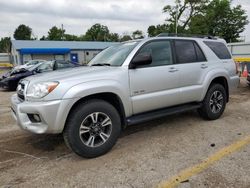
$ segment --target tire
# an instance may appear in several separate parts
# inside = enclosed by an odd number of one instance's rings
[[[73,151],[77,154],[82,157],[88,158],[92,158],[97,157],[106,153],[114,146],[120,134],[121,130],[121,122],[120,117],[117,111],[114,106],[103,100],[94,99],[83,103],[80,103],[70,114],[67,120],[65,128],[63,134],[66,145]]]
[[[227,96],[225,88],[220,84],[214,84],[210,86],[202,103],[202,107],[198,109],[198,111],[201,117],[207,120],[215,120],[219,118],[223,113],[225,109],[227,100],[226,101]]]

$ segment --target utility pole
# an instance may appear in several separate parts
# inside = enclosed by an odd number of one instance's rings
[[[179,9],[179,5],[178,0],[176,0],[176,10],[175,23],[175,33],[177,37],[178,31],[178,17]]]
[[[64,40],[64,28],[62,23],[61,25],[61,29],[62,33],[61,40]]]

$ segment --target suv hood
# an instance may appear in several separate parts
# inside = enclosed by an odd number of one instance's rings
[[[43,82],[48,81],[58,81],[61,83],[68,82],[72,82],[75,84],[93,80],[109,78],[113,78],[115,73],[119,70],[120,70],[121,67],[112,67],[104,66],[100,67],[96,66],[85,66],[83,67],[79,67],[59,70],[47,73],[38,74],[27,78],[24,80],[28,80],[31,83]]]

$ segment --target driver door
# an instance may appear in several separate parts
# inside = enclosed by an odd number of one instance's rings
[[[179,89],[179,81],[180,77],[178,67],[174,64],[174,60],[172,52],[172,45],[170,40],[156,40],[145,44],[138,52],[137,55],[147,52],[151,54],[152,58],[152,63],[148,65],[137,66],[135,69],[129,69],[130,87],[130,93],[132,101],[133,113],[136,114],[152,110],[158,109],[175,105],[179,103],[180,90]]]

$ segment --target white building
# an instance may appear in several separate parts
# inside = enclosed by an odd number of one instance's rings
[[[247,62],[245,61],[249,61],[250,63],[250,42],[238,42],[236,43],[230,43],[229,42],[228,47],[234,58],[235,59],[239,61],[241,60]]]
[[[10,60],[9,55],[8,53],[0,53],[0,63],[9,63]]]
[[[82,64],[87,63],[97,54],[104,49],[117,43],[112,42],[98,42],[76,41],[48,41],[26,40],[12,40],[11,56],[11,60],[13,64],[18,65],[22,64],[30,60],[34,59],[53,60],[68,60]]]

